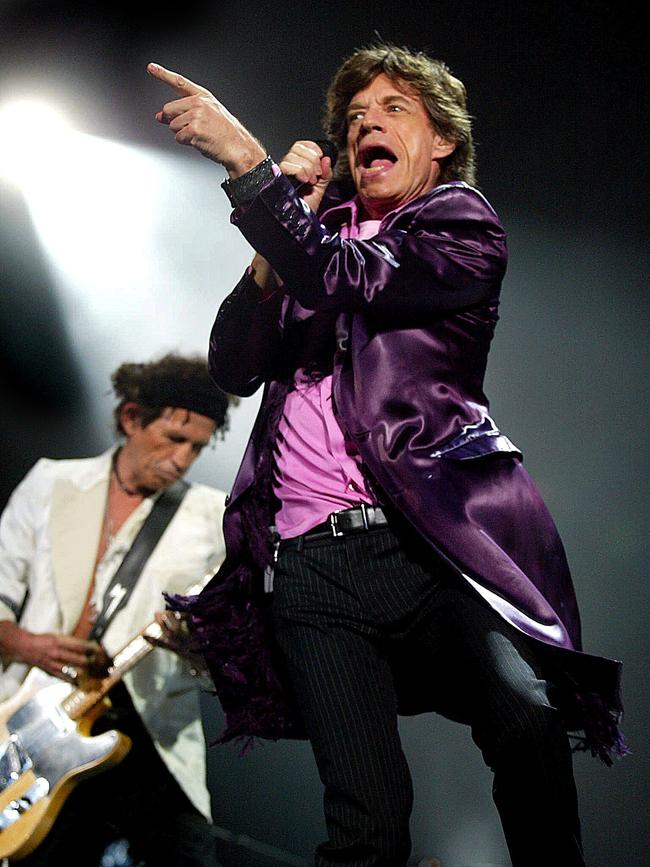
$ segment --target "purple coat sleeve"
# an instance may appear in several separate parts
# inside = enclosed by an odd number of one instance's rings
[[[235,288],[221,304],[211,332],[208,357],[208,365],[211,376],[218,386],[229,393],[245,397],[253,394],[263,382],[270,378],[277,365],[281,344],[280,322],[283,293],[277,292],[266,300],[260,302],[260,291],[255,283],[251,272],[247,271]]]
[[[292,294],[306,309],[380,313],[390,315],[419,316],[467,307],[483,302],[498,291],[506,266],[505,234],[494,212],[480,193],[464,185],[448,185],[437,188],[384,220],[377,235],[371,241],[343,240],[337,232],[330,232],[298,198],[286,178],[280,176],[265,186],[251,204],[233,215],[233,220],[253,247],[265,257],[283,279],[285,291]]]

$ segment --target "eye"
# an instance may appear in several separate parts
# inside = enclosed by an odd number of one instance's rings
[[[348,124],[350,124],[361,119],[363,116],[363,112],[359,111],[356,111],[348,115]]]
[[[390,104],[387,108],[388,112],[398,113],[402,112],[404,110],[402,105],[396,104]]]

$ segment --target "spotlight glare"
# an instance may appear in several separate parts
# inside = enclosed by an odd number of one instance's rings
[[[24,99],[5,104],[0,109],[0,172],[6,179],[22,185],[40,177],[45,168],[49,170],[72,133],[70,126],[62,114],[49,103],[32,99]]]

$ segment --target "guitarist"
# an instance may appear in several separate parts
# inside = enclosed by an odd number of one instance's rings
[[[180,481],[201,451],[227,425],[230,397],[211,384],[204,359],[168,355],[149,364],[124,363],[111,375],[117,403],[113,416],[122,442],[98,457],[75,460],[40,459],[13,493],[0,521],[0,702],[12,697],[32,665],[70,683],[98,673],[104,663],[155,618],[162,624],[166,642],[178,651],[181,635],[171,614],[158,612],[164,607],[163,591],[183,592],[223,558],[222,518],[225,494],[212,488]],[[118,837],[127,837],[133,863],[153,867],[210,867],[217,862],[209,831],[210,801],[205,778],[205,744],[200,718],[198,682],[190,659],[156,646],[111,692],[112,710],[96,722],[93,733],[115,727],[132,738],[133,746],[121,764],[82,782],[67,799],[51,831],[33,853],[19,862],[24,867],[65,864],[69,867],[96,867],[107,844]],[[139,573],[129,576],[124,567],[138,557]],[[159,527],[151,537],[155,513]]]

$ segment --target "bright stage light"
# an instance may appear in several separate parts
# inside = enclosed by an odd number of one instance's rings
[[[205,353],[211,324],[222,296],[236,283],[251,257],[250,248],[228,220],[231,207],[219,187],[223,175],[215,164],[174,150],[166,155],[134,145],[107,140],[73,130],[49,106],[28,102],[6,107],[0,114],[0,171],[19,186],[31,217],[66,326],[68,340],[84,374],[90,408],[89,419],[104,419],[101,429],[110,437],[110,414],[105,392],[109,374],[124,359],[144,360],[171,350]],[[213,482],[227,489],[241,457],[241,439],[252,424],[257,400],[238,410],[229,440],[204,458],[201,474],[211,462]]]
[[[66,286],[75,288],[83,297],[101,307],[114,308],[134,300],[134,292],[139,295],[138,287],[147,284],[151,269],[155,264],[155,251],[152,247],[153,217],[157,211],[158,191],[162,185],[160,166],[153,156],[143,150],[80,133],[72,133],[53,159],[48,153],[41,155],[38,170],[23,180],[22,188],[45,252]]]
[[[0,106],[0,172],[5,179],[22,186],[41,178],[44,165],[51,165],[66,148],[73,132],[68,122],[62,114],[52,106],[39,100],[23,99]]]

